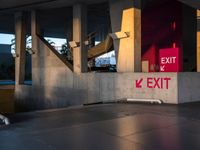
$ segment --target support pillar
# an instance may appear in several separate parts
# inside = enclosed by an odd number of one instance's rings
[[[117,40],[114,41],[114,47],[116,51],[117,61],[117,71],[120,72],[141,72],[141,1],[139,0],[122,0],[124,1],[118,0],[111,0],[110,3],[110,11],[112,28],[112,32],[126,32],[130,35],[129,36],[128,38],[124,38]]]
[[[26,50],[26,26],[25,17],[23,13],[22,12],[19,12],[15,13],[15,28],[16,52],[17,58],[16,56],[15,63],[15,84],[17,85],[22,84],[24,83],[25,75],[25,64],[26,54],[25,56]]]
[[[31,29],[32,43],[32,48],[36,55],[37,56],[39,56],[39,51],[38,46],[37,35],[40,35],[38,22],[37,17],[37,12],[36,11],[32,11],[31,14]]]
[[[32,11],[31,14],[31,28],[32,44],[32,50],[33,50],[35,54],[33,55],[32,56],[32,85],[34,86],[38,86],[41,84],[40,77],[41,79],[40,74],[40,52],[37,35],[41,35],[40,34],[39,26],[37,18],[37,13],[36,11]]]
[[[200,72],[200,10],[197,10],[197,72]]]
[[[87,33],[87,10],[85,5],[83,4],[77,4],[73,6],[73,41],[74,41],[80,44],[79,46],[73,49],[73,60],[74,72],[76,73],[80,73],[87,72],[87,68],[88,68],[87,64],[88,64],[87,52],[87,48],[84,43],[85,39],[86,41]]]

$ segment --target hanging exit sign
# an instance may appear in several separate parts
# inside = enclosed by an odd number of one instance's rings
[[[159,52],[159,60],[160,68],[160,72],[180,72],[181,70],[180,57],[180,53],[179,48],[169,48],[167,49],[160,49]]]

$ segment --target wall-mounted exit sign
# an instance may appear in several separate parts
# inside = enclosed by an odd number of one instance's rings
[[[160,72],[180,72],[181,70],[180,56],[180,52],[179,48],[169,48],[167,49],[160,49],[159,52],[159,60],[160,68]]]

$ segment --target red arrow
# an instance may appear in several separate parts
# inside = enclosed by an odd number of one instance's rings
[[[161,66],[160,67],[160,71],[163,72],[165,71],[165,65]]]
[[[136,88],[142,88],[142,84],[141,86],[143,79],[143,78],[139,80],[136,80]]]

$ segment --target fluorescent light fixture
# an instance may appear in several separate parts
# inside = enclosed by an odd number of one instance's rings
[[[110,35],[114,41],[115,40],[116,40],[124,38],[128,38],[129,36],[129,32],[114,32],[116,33],[111,33]]]
[[[80,42],[71,41],[70,40],[69,45],[71,48],[76,48],[80,46]]]

